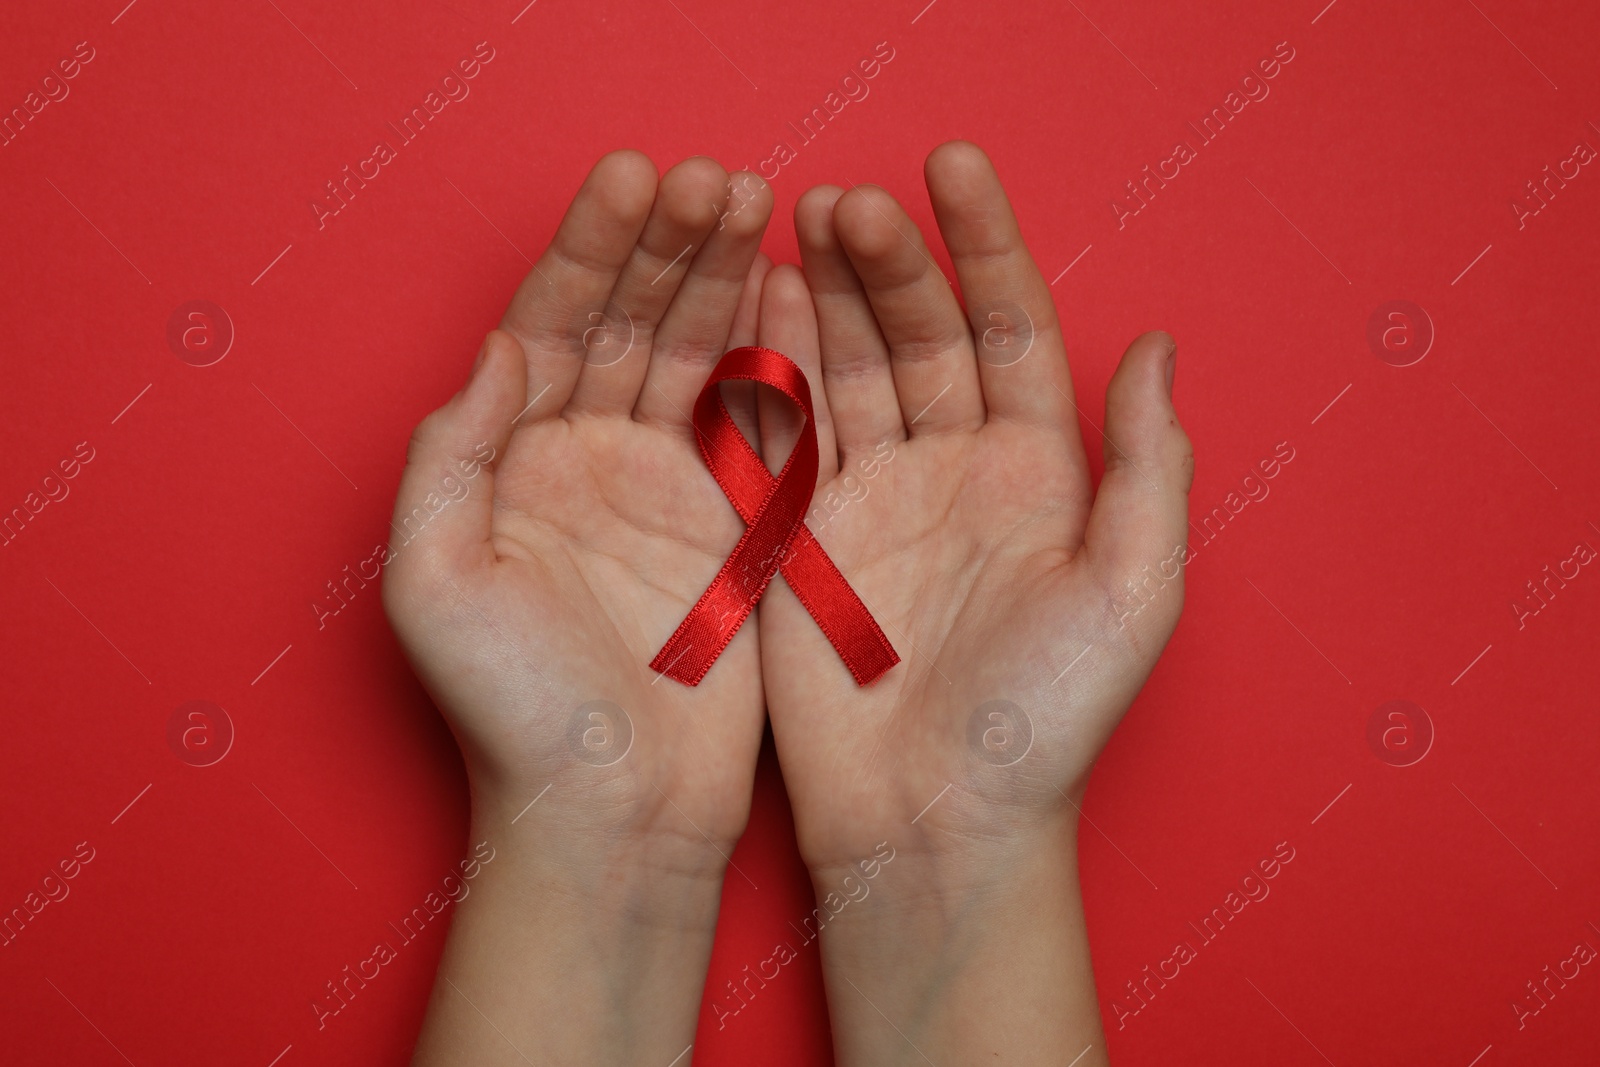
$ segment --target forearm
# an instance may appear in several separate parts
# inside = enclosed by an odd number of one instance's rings
[[[518,818],[518,807],[475,794],[472,841],[487,841],[496,851],[457,910],[413,1062],[420,1067],[538,1063],[544,1065],[674,1063],[693,1040],[720,899],[721,865],[706,865],[704,842],[652,841],[590,842],[582,853],[559,831],[560,807],[549,796]]]
[[[882,870],[865,898],[844,907],[822,927],[823,958],[837,1062],[843,1067],[860,1065],[980,1063],[1096,1067],[1106,1062],[1077,875],[1075,827],[1065,823],[1025,841],[1010,842],[982,859],[970,853],[958,860],[903,848]],[[819,901],[838,888],[849,869],[813,872]]]

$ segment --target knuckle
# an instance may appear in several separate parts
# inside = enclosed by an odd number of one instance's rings
[[[905,365],[911,365],[941,361],[955,354],[971,359],[971,339],[962,322],[942,329],[937,325],[928,325],[923,336],[896,338],[890,346],[893,362]]]
[[[701,336],[681,336],[673,338],[670,344],[659,345],[652,351],[652,358],[662,358],[674,365],[697,370],[707,368],[721,358],[724,353],[725,343],[721,337]]]
[[[845,355],[832,356],[824,364],[824,376],[827,381],[842,384],[851,384],[887,374],[889,369],[888,360],[882,352],[870,349],[849,349]]]

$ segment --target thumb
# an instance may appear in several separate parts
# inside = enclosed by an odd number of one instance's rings
[[[1193,480],[1194,460],[1192,446],[1176,415],[1171,393],[1176,357],[1175,340],[1163,331],[1142,334],[1129,346],[1107,389],[1104,450],[1105,470],[1086,529],[1085,544],[1103,586],[1112,591],[1119,620],[1136,646],[1160,650],[1176,625],[1183,598],[1183,564],[1187,561],[1188,493]]]
[[[525,394],[525,356],[516,338],[500,329],[488,333],[468,381],[461,391],[422,420],[411,437],[391,525],[386,593],[430,588],[436,578],[457,575],[493,558],[490,540],[495,468],[506,449]]]

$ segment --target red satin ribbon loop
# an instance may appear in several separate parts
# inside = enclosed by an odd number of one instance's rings
[[[696,401],[693,426],[709,470],[748,527],[708,588],[655,658],[650,667],[688,686],[697,685],[723,651],[779,571],[839,654],[859,686],[873,683],[900,659],[860,599],[805,525],[805,513],[818,479],[818,447],[810,388],[802,372],[789,358],[772,349],[750,346],[729,351],[719,362]],[[799,439],[780,473],[774,477],[734,424],[722,400],[718,385],[728,380],[748,380],[779,389],[803,411],[805,419]]]

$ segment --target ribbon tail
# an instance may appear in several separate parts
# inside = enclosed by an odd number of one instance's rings
[[[802,525],[794,541],[794,550],[780,568],[791,588],[832,645],[859,686],[871,685],[900,662],[900,658],[864,603],[816,540],[810,530]]]

